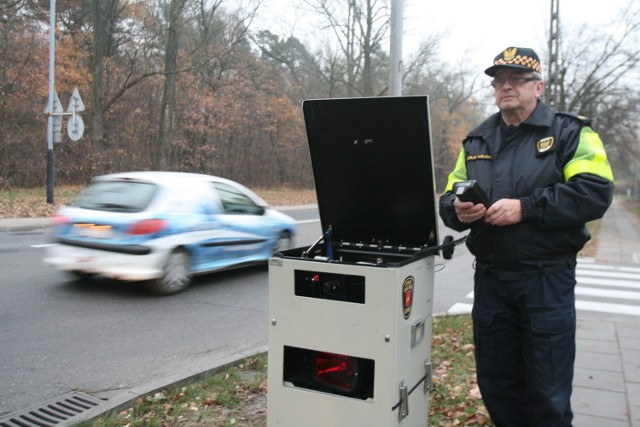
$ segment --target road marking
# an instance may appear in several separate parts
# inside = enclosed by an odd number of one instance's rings
[[[629,273],[614,271],[592,271],[576,270],[576,277],[598,277],[613,278],[621,280],[635,280],[637,281],[640,275],[640,272],[636,273]]]
[[[608,299],[613,300],[640,301],[640,292],[610,288],[640,289],[640,268],[602,264],[593,264],[580,262],[576,271],[576,278],[577,284],[575,291],[576,297],[589,297],[604,300]],[[576,298],[576,309],[596,312],[640,316],[640,305],[636,305],[597,301],[592,301]],[[450,314],[461,314],[470,313],[473,305],[466,303],[456,303],[446,312]],[[466,299],[474,299],[474,291],[465,295]]]
[[[620,291],[607,289],[603,289],[580,287],[575,287],[575,295],[600,297],[616,299],[635,300],[640,300],[640,292]]]
[[[579,310],[602,312],[616,314],[624,314],[636,316],[640,316],[640,306],[636,306],[621,304],[606,303],[589,301],[577,300],[576,303],[576,308]]]
[[[577,271],[584,270],[593,270],[614,271],[631,272],[640,273],[640,267],[635,267],[618,265],[606,264],[599,264],[592,262],[585,263],[582,259],[581,261],[578,261],[577,267]]]
[[[611,287],[616,287],[636,289],[640,289],[640,283],[636,282],[631,282],[615,280],[611,280],[596,278],[576,277],[578,285],[589,285]]]
[[[460,303],[455,303],[447,312],[447,314],[453,315],[462,314],[466,314],[471,313],[472,308],[473,306],[472,304]]]
[[[582,287],[579,286],[575,288],[575,295],[590,296],[603,297],[608,298],[617,299],[640,300],[640,293],[636,292],[625,291],[621,291],[606,289],[602,289]],[[474,299],[474,293],[473,291],[466,295],[466,298],[470,299]]]

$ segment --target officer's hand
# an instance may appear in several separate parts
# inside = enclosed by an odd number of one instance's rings
[[[519,199],[500,199],[489,207],[486,212],[485,221],[491,225],[500,226],[510,225],[518,223],[522,221],[522,216],[521,203]]]
[[[455,211],[458,218],[462,223],[470,224],[482,218],[485,214],[487,210],[483,204],[475,204],[475,205],[471,202],[464,202],[456,197],[454,204]]]

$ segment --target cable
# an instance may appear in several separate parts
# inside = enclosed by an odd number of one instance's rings
[[[443,258],[447,259],[451,259],[455,248],[455,246],[459,246],[465,242],[468,236],[468,234],[458,239],[455,239],[451,236],[445,236],[442,244],[435,246],[424,248],[417,252],[416,255],[428,253],[429,254],[439,254],[441,251]]]

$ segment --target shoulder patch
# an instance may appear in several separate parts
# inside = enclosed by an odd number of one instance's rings
[[[547,151],[551,149],[554,145],[555,140],[553,136],[551,136],[541,139],[536,142],[536,148],[539,154]]]
[[[561,116],[568,117],[574,119],[578,121],[582,124],[586,126],[591,126],[592,122],[592,120],[588,117],[572,113],[566,112],[557,112],[556,114]]]

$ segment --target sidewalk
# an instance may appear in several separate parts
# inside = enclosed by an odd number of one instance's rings
[[[577,352],[572,405],[575,414],[574,427],[640,427],[640,319],[632,316],[578,315]],[[602,221],[597,248],[596,263],[610,263],[616,269],[623,265],[640,269],[640,220],[615,201]],[[94,408],[59,425],[69,425],[73,422],[94,418],[103,413],[126,407],[139,396],[147,394],[173,383],[185,381],[247,356],[248,354],[228,355],[220,360],[211,360],[211,366],[185,367],[183,374],[145,385],[105,401]],[[37,229],[49,226],[49,219],[0,219],[0,231],[20,231]],[[267,349],[255,349],[255,353]]]
[[[594,317],[578,315],[577,342],[577,350],[572,407],[575,414],[574,427],[640,427],[640,319],[627,316],[620,320],[602,316]],[[597,247],[596,262],[601,263],[610,263],[617,266],[626,265],[640,269],[640,221],[615,200],[602,221]]]

